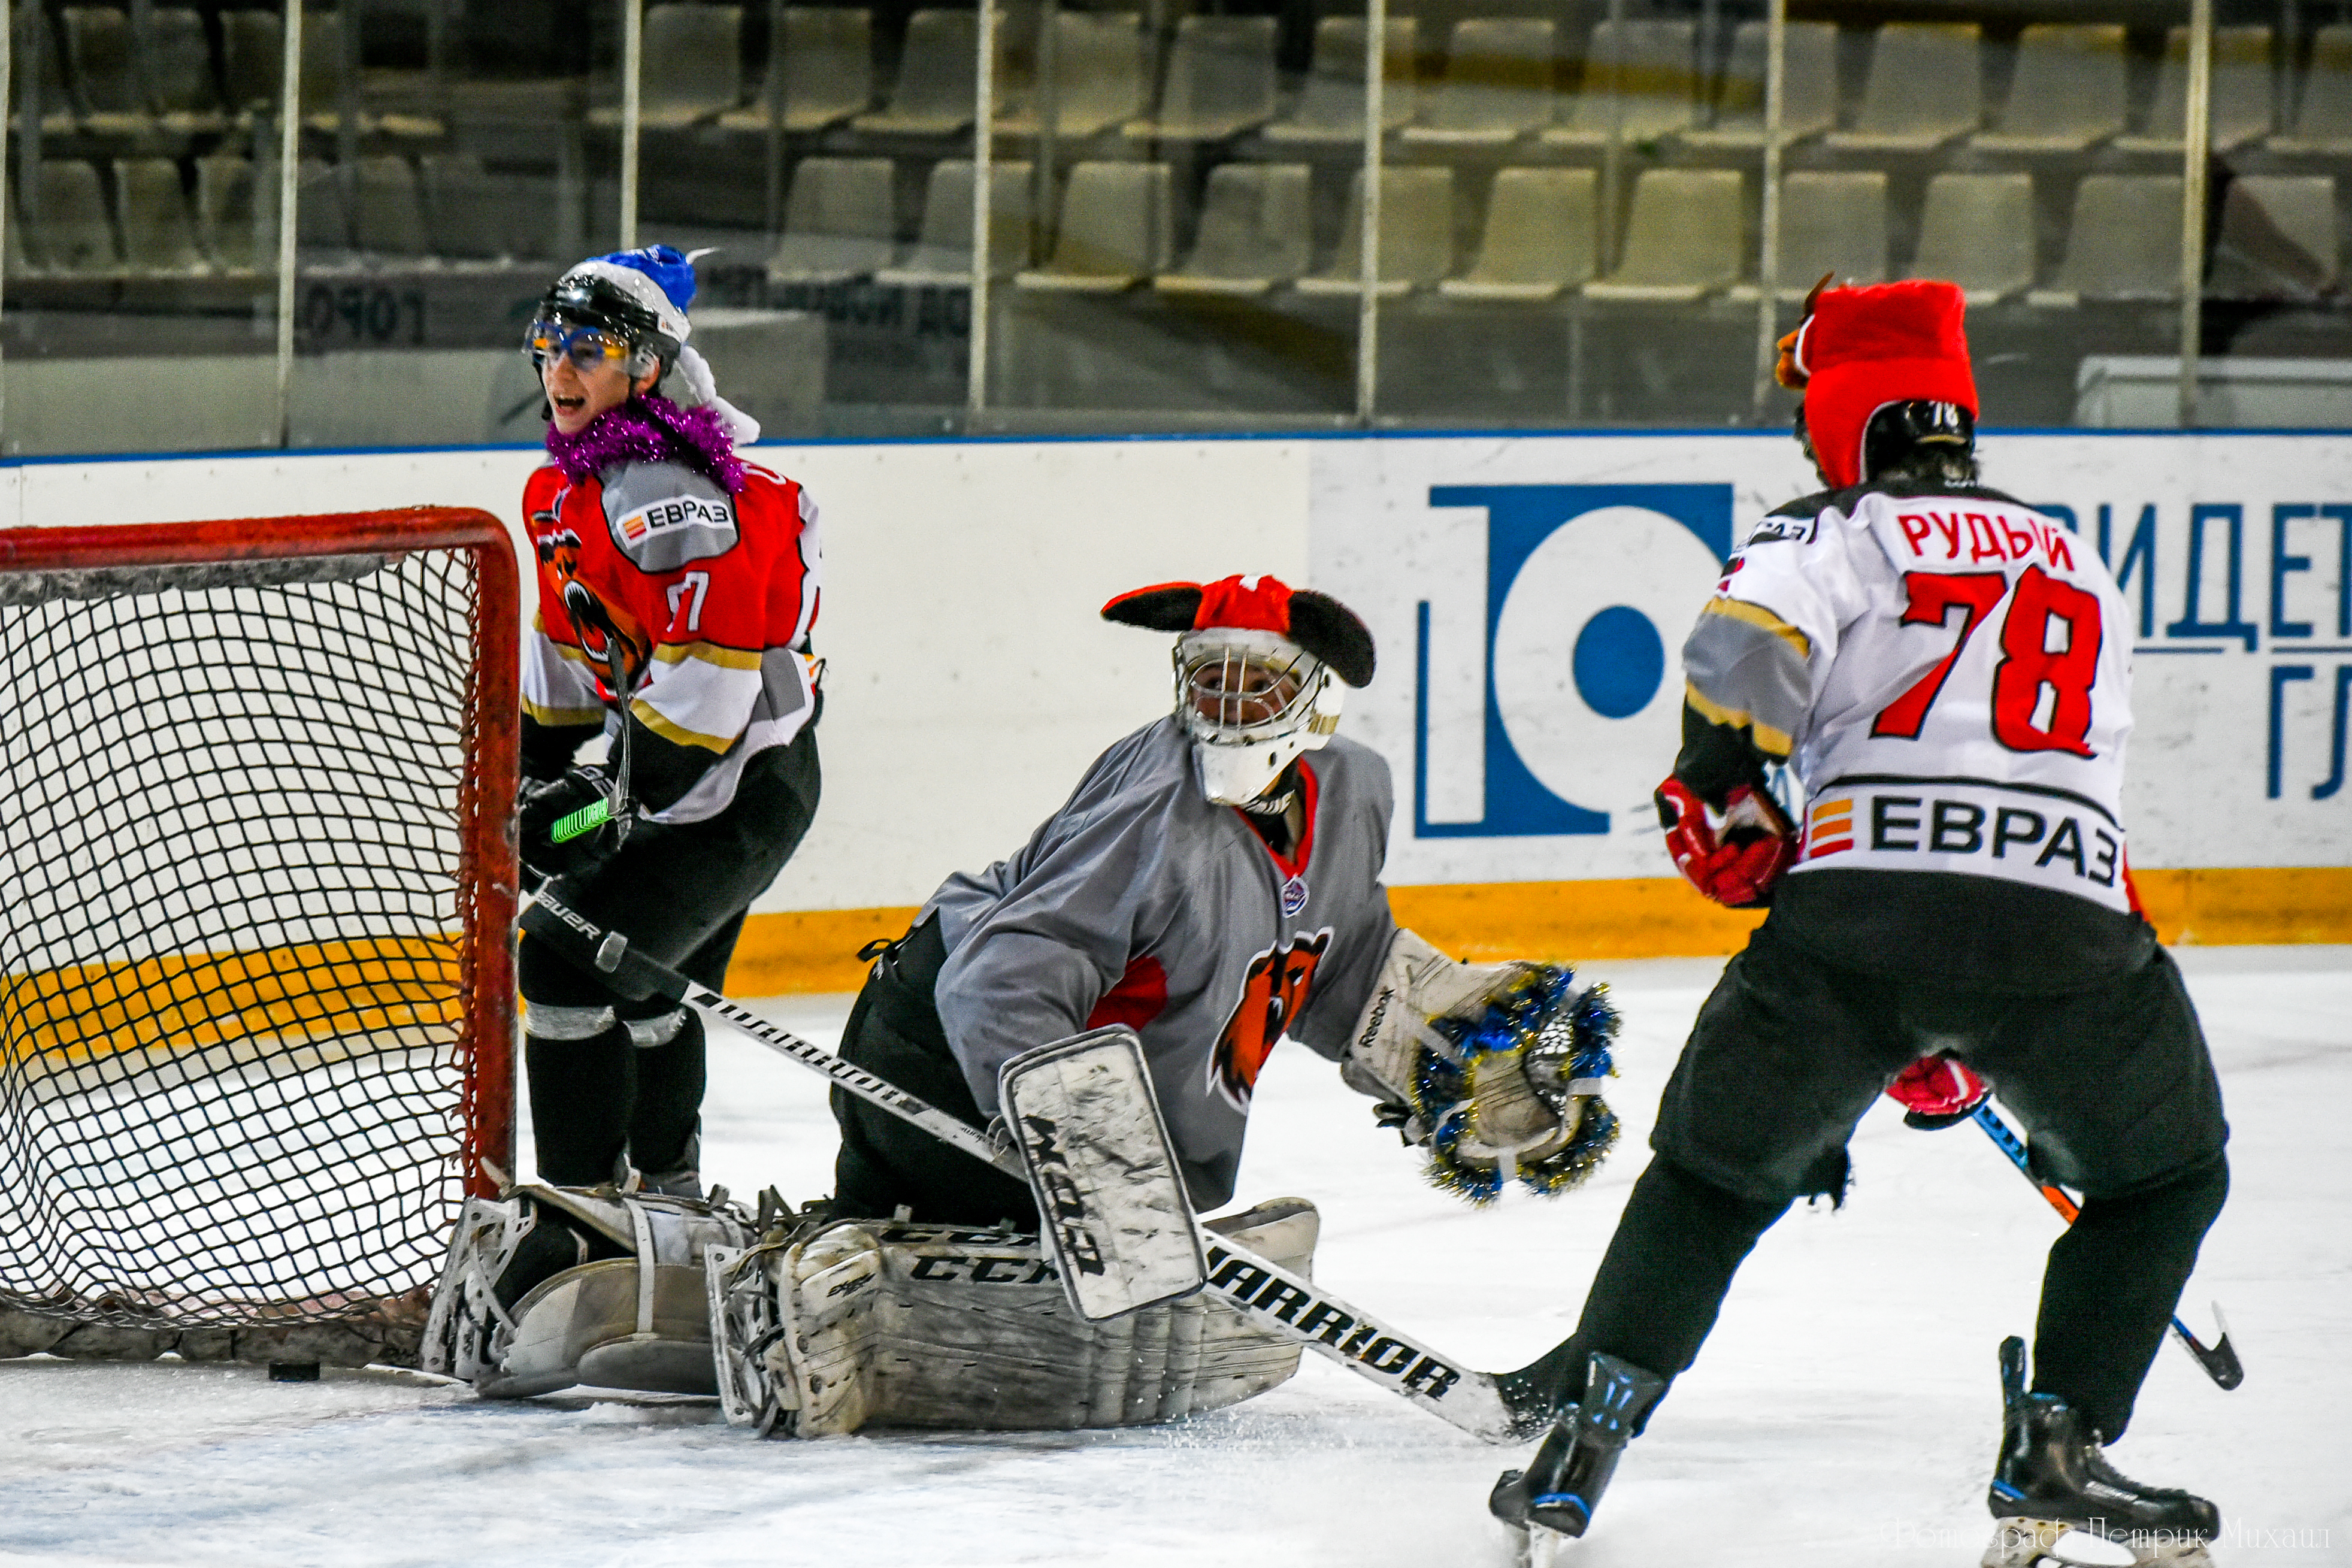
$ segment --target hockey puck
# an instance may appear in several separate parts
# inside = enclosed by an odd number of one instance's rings
[[[268,1376],[270,1381],[284,1383],[304,1383],[319,1381],[320,1374],[320,1363],[315,1361],[270,1362],[268,1365]]]

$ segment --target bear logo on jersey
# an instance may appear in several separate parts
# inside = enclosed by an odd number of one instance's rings
[[[624,609],[614,609],[577,576],[583,546],[578,534],[568,528],[534,537],[535,552],[560,585],[557,597],[572,626],[576,644],[609,695],[632,689],[634,677],[646,668],[652,644],[638,623]]]
[[[1300,934],[1257,955],[1247,969],[1239,1000],[1222,1030],[1210,1066],[1211,1088],[1240,1109],[1246,1110],[1255,1081],[1268,1055],[1308,999],[1313,975],[1328,947],[1333,931],[1328,927],[1312,935]]]

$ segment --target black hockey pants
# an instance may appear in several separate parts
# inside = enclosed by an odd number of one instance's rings
[[[1743,1258],[1798,1195],[1843,1194],[1845,1140],[1895,1074],[1922,1053],[1950,1048],[1984,1076],[2027,1131],[2038,1172],[2084,1192],[2081,1218],[2050,1249],[2037,1332],[2034,1388],[2075,1403],[2110,1442],[2119,1436],[2227,1187],[2222,1107],[2200,1029],[2172,960],[2158,948],[2125,974],[2059,994],[1955,991],[1838,968],[1779,934],[1768,921],[1711,994],[1665,1091],[1652,1142],[1657,1156],[1638,1182],[1592,1286],[1577,1332],[1533,1368],[1568,1405],[1580,1397],[1586,1352],[1603,1351],[1671,1378],[1691,1366]]]
[[[836,1088],[831,1104],[843,1138],[837,1160],[835,1201],[840,1213],[851,1217],[888,1218],[903,1206],[917,1222],[977,1226],[1004,1224],[1024,1232],[1037,1229],[1037,1210],[1027,1184],[943,1142],[897,1117]],[[845,1026],[840,1054],[858,1066],[977,1128],[986,1123],[947,1041],[937,1010],[934,987],[947,955],[935,916],[919,925],[878,957]]]
[[[706,1082],[704,1032],[698,1016],[660,997],[630,1001],[541,941],[525,939],[518,952],[520,987],[526,1003],[526,1064],[539,1178],[555,1185],[592,1185],[613,1181],[623,1159],[647,1174],[674,1172],[690,1163]],[[552,893],[593,921],[626,934],[632,945],[709,988],[720,990],[749,904],[769,886],[804,837],[819,801],[820,773],[813,724],[787,746],[753,760],[727,810],[707,821],[687,825],[637,824],[618,852],[589,871],[558,879]],[[610,1008],[612,1023],[583,1037],[576,1029],[551,1030],[533,1019],[593,1016]]]

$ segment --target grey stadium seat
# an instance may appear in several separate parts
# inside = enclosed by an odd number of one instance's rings
[[[415,170],[407,158],[395,154],[367,156],[359,161],[352,190],[352,226],[354,247],[366,253],[388,256],[413,257],[429,254],[432,248],[425,223],[422,198]]]
[[[1784,176],[1781,187],[1777,293],[1780,300],[1801,300],[1825,272],[1842,283],[1875,283],[1886,279],[1889,237],[1886,174],[1879,170],[1843,172],[1798,172]],[[1756,300],[1760,285],[1749,283],[1730,290],[1734,299]]]
[[[248,272],[273,267],[277,239],[275,192],[257,193],[252,162],[236,154],[215,154],[196,160],[196,224],[201,243],[222,271]]]
[[[176,136],[219,132],[227,126],[213,74],[210,47],[201,16],[194,9],[179,6],[157,6],[149,13],[149,85],[163,130]]]
[[[2178,299],[2181,260],[2182,182],[2179,175],[2085,175],[2077,186],[2064,258],[2049,289],[2028,293],[2029,304],[2066,308],[2085,300],[2167,300]]]
[[[1824,141],[1832,149],[1869,153],[1926,152],[1980,127],[1983,116],[1979,26],[1967,23],[1889,23],[1876,30],[1863,103],[1852,129],[1829,132]]]
[[[2028,289],[2034,280],[2035,233],[2032,176],[2021,173],[1988,174],[1947,173],[1930,178],[1922,202],[1918,247],[1911,276],[1953,281],[1964,290],[1970,304],[1988,304]]]
[[[1691,129],[1696,115],[1698,79],[1696,64],[1696,25],[1689,20],[1652,20],[1597,23],[1592,31],[1580,89],[1571,102],[1567,123],[1546,130],[1541,138],[1548,144],[1588,148],[1604,145],[1615,125],[1623,142],[1651,142]]]
[[[1597,268],[1597,174],[1591,169],[1506,168],[1497,172],[1492,184],[1477,259],[1463,276],[1441,280],[1439,293],[1454,299],[1534,301],[1548,300],[1590,282]]]
[[[2269,134],[2273,126],[2273,33],[2268,26],[2216,27],[2212,43],[2210,133],[2211,150],[2218,153],[2233,150]],[[2158,76],[2147,126],[2142,132],[2119,137],[2115,144],[2124,151],[2178,153],[2182,149],[2186,106],[2188,31],[2178,26],[2168,31],[2166,55]]]
[[[2304,74],[2290,132],[2270,139],[2269,147],[2282,153],[2340,157],[2352,153],[2352,24],[2337,24],[2320,28],[2314,37],[2309,63]]]
[[[1587,298],[1612,302],[1691,302],[1738,282],[1745,259],[1742,175],[1733,170],[1648,170],[1635,183],[1622,256],[1615,271],[1585,288]]]
[[[113,169],[125,267],[134,273],[196,273],[206,268],[197,245],[176,161],[165,158],[117,159]]]
[[[1166,268],[1171,263],[1171,170],[1165,163],[1082,162],[1073,165],[1064,197],[1054,254],[1043,268],[1019,272],[1016,285],[1031,290],[1110,292],[1126,289]]]
[[[898,76],[885,109],[856,116],[851,122],[857,131],[869,133],[935,136],[952,134],[971,125],[973,114],[973,68],[977,48],[977,23],[974,12],[928,9],[913,12],[907,25]]]
[[[1128,122],[1124,134],[1140,141],[1214,141],[1230,137],[1271,121],[1276,108],[1276,19],[1271,16],[1217,16],[1194,15],[1180,21],[1167,62],[1165,81],[1156,115]]]
[[[1302,163],[1264,164],[1228,163],[1212,169],[1205,186],[1194,247],[1181,270],[1154,278],[1154,289],[1171,294],[1256,295],[1304,275],[1310,263],[1310,166]]]
[[[1715,103],[1712,125],[1683,132],[1684,141],[1699,147],[1743,150],[1761,147],[1764,134],[1764,91],[1767,65],[1767,24],[1752,20],[1738,24]],[[1782,134],[1791,142],[1825,132],[1834,125],[1837,107],[1837,28],[1833,23],[1793,22],[1786,24]]]
[[[1361,16],[1324,16],[1317,22],[1310,70],[1293,114],[1266,127],[1265,137],[1276,143],[1360,143],[1364,134],[1366,23]],[[1416,18],[1391,15],[1384,26],[1381,118],[1384,130],[1396,131],[1410,121],[1417,110],[1413,74],[1419,35]]]
[[[870,13],[859,6],[788,6],[784,12],[782,73],[777,84],[765,83],[748,106],[729,110],[719,118],[720,126],[738,132],[764,131],[767,121],[766,92],[772,84],[782,88],[782,129],[794,133],[814,132],[868,110],[873,99],[872,30]]]
[[[832,282],[868,275],[891,264],[895,254],[894,172],[888,158],[804,157],[795,165],[785,214],[785,230],[766,266],[769,279],[777,282]]]
[[[1386,297],[1436,284],[1454,269],[1453,169],[1446,167],[1390,167],[1381,170],[1377,291]],[[1361,243],[1364,209],[1361,170],[1352,174],[1337,250],[1326,269],[1297,280],[1299,291],[1311,294],[1352,295],[1360,290]]]
[[[958,286],[969,282],[972,259],[974,169],[970,159],[942,159],[930,169],[918,240],[902,263],[877,271],[876,281],[904,286]],[[1026,258],[1032,222],[1030,187],[1033,166],[1029,162],[997,160],[991,164],[989,269],[992,277],[1010,277]]]
[[[321,158],[302,158],[298,164],[296,224],[298,247],[303,251],[348,252],[352,245],[346,183],[341,172]],[[260,174],[265,179],[274,178],[274,171],[265,164]],[[275,249],[271,249],[268,265],[274,266]]]
[[[1402,132],[1406,143],[1439,146],[1502,146],[1549,123],[1555,111],[1558,32],[1549,19],[1488,16],[1465,18],[1454,24],[1442,78],[1423,99],[1421,120]]]
[[[2121,24],[2037,24],[2024,27],[2019,41],[2011,88],[1995,128],[1972,137],[1970,145],[1980,152],[2038,153],[2078,153],[2120,133],[2124,130],[2126,99],[2126,35]]]
[[[1055,135],[1066,138],[1086,138],[1129,121],[1142,112],[1147,96],[1144,79],[1145,40],[1139,12],[1094,13],[1064,9],[1056,11],[1054,63]],[[1042,134],[1043,99],[1034,81],[1024,85],[999,116],[998,133],[1025,137]]]
[[[225,102],[229,111],[242,119],[271,111],[279,98],[282,71],[282,20],[277,13],[254,9],[223,10],[219,17],[222,35]]]
[[[132,136],[153,129],[154,121],[140,90],[129,19],[123,10],[110,6],[67,6],[58,12],[81,129],[88,134],[112,137]]]
[[[26,224],[35,259],[51,270],[70,273],[111,273],[120,269],[120,250],[96,166],[81,160],[43,160],[37,167],[38,188],[27,194]]]
[[[709,121],[737,105],[742,98],[741,45],[742,12],[740,5],[675,3],[647,5],[643,17],[643,67],[640,89],[640,123],[648,130],[681,130]],[[592,124],[617,126],[622,116],[619,106],[607,104],[591,111]]]
[[[2324,175],[2241,175],[2231,180],[2221,196],[2221,219],[2206,293],[2216,299],[2315,301],[2332,293],[2340,279],[2335,178]]]
[[[420,186],[433,249],[436,255],[474,259],[544,258],[550,251],[550,238],[546,215],[553,209],[555,196],[551,177],[487,172],[478,153],[429,154],[419,160]]]

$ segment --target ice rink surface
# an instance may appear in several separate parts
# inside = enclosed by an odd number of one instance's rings
[[[415,1375],[331,1370],[319,1384],[270,1384],[257,1368],[0,1363],[0,1563],[403,1564],[1161,1564],[1502,1565],[1510,1552],[1483,1503],[1496,1472],[1523,1451],[1486,1447],[1310,1354],[1294,1382],[1249,1404],[1169,1427],[1046,1436],[870,1434],[807,1443],[761,1442],[724,1426],[711,1402],[574,1395],[501,1405]],[[1843,1212],[1795,1210],[1759,1245],[1705,1352],[1634,1447],[1576,1561],[1591,1568],[1974,1564],[1990,1529],[1982,1500],[2000,1425],[1994,1347],[2005,1332],[2031,1333],[2042,1257],[2060,1221],[1974,1127],[1915,1133],[1882,1101],[1854,1139],[1856,1184]],[[2228,1525],[2217,1561],[2297,1567],[2352,1560],[2352,949],[2183,950],[2233,1123],[2233,1189],[2182,1309],[2205,1334],[2220,1299],[2248,1370],[2242,1389],[2222,1394],[2172,1344],[2159,1352],[2131,1432],[2113,1456],[2125,1473],[2214,1497]],[[1324,1211],[1318,1278],[1471,1363],[1500,1371],[1529,1361],[1566,1334],[1634,1176],[1664,1075],[1719,965],[1709,960],[1599,964],[1626,1017],[1612,1100],[1628,1136],[1590,1188],[1556,1201],[1518,1194],[1481,1214],[1421,1184],[1416,1161],[1309,1052],[1286,1046],[1260,1081],[1240,1200],[1302,1194]],[[740,1194],[773,1182],[794,1201],[826,1190],[833,1142],[820,1080],[744,1039],[714,1038],[705,1168]],[[830,1041],[847,997],[781,1000],[769,1015]]]

